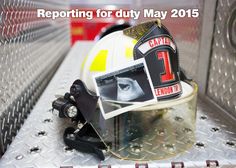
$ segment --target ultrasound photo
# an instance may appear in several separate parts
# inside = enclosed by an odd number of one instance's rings
[[[107,74],[98,75],[94,77],[94,81],[96,88],[97,95],[100,97],[99,105],[101,110],[105,116],[104,118],[109,118],[131,110],[140,107],[150,104],[156,101],[152,84],[148,70],[144,59],[134,61],[132,64],[130,64],[125,67],[117,69],[111,72],[105,73]]]

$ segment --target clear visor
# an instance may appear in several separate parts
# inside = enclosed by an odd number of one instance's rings
[[[195,132],[196,110],[197,88],[198,90],[197,84],[193,82],[187,83],[181,82],[183,90],[182,96],[176,99],[161,101],[155,104],[144,107],[128,112],[122,114],[118,116],[105,120],[98,110],[91,122],[92,125],[95,129],[104,143],[108,146],[111,153],[122,159],[137,160],[141,160],[145,161],[150,160],[159,160],[168,158],[183,152],[191,148],[195,141]]]

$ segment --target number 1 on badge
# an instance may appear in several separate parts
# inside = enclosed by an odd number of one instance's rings
[[[168,51],[161,51],[157,52],[158,61],[159,60],[163,60],[164,67],[164,71],[161,75],[161,81],[162,83],[169,82],[173,80],[175,80],[175,76],[173,72],[172,71],[171,64],[170,60],[169,53]]]

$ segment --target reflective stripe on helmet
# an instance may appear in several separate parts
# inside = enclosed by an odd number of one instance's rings
[[[103,71],[106,71],[106,65],[108,53],[108,50],[100,50],[99,52],[95,57],[90,67],[90,70],[91,72],[96,71],[101,71],[99,72]]]
[[[129,47],[128,46],[125,50],[125,56],[128,60],[129,59],[133,58],[133,48]]]

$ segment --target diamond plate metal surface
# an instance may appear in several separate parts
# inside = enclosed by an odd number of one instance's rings
[[[236,0],[230,0],[222,1],[224,0],[219,0],[218,3],[216,14],[214,37],[212,46],[212,50],[211,63],[209,69],[209,74],[207,94],[218,104],[225,109],[232,115],[236,118],[236,57],[236,38],[235,33],[236,27]]]
[[[152,9],[162,11],[168,11],[167,16],[162,22],[168,29],[172,35],[176,42],[179,50],[180,66],[186,71],[187,75],[196,80],[197,74],[198,63],[199,55],[200,43],[200,39],[202,24],[203,16],[204,0],[179,0],[177,4],[170,0],[157,0],[159,1],[151,0],[146,0],[144,1],[139,1],[135,6],[142,11],[144,9]],[[199,9],[199,17],[195,18],[182,17],[175,18],[171,18],[171,9],[185,9],[183,10],[192,9]],[[149,20],[151,18],[140,18],[137,22],[141,22],[145,20]]]
[[[109,154],[107,154],[105,161],[99,161],[92,155],[80,152],[67,148],[63,142],[62,134],[64,130],[70,123],[53,115],[51,111],[51,102],[55,99],[55,95],[60,95],[69,90],[69,88],[73,81],[80,76],[80,63],[81,57],[85,57],[93,45],[93,42],[80,42],[75,44],[71,51],[62,64],[36,105],[14,140],[0,161],[0,167],[16,168],[27,167],[74,167],[98,167],[98,165],[111,165],[111,167],[133,167],[140,165],[139,167],[146,167],[145,163],[139,163],[132,161],[118,159]],[[196,143],[191,149],[170,159],[147,162],[148,167],[170,167],[174,165],[179,166],[183,163],[185,167],[206,167],[208,162],[209,167],[215,167],[218,161],[220,167],[225,167],[232,168],[236,167],[236,138],[235,121],[220,112],[214,107],[207,103],[205,100],[199,99],[198,102],[197,121],[196,126]],[[206,160],[211,160],[206,162]]]
[[[59,19],[54,21],[49,19],[37,18],[36,12],[36,8],[55,9],[53,10],[67,9],[68,5],[66,1],[62,0],[39,1],[35,0],[0,0],[0,127],[0,155],[4,152],[12,140],[23,123],[25,119],[44,89],[58,66],[69,49],[70,45],[69,32],[69,19]]]

